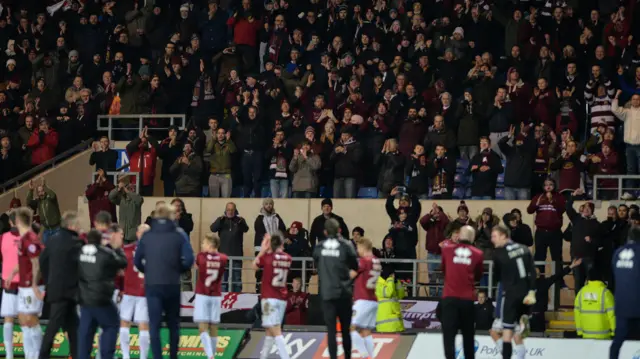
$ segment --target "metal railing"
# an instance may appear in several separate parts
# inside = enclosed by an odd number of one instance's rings
[[[133,114],[129,115],[99,115],[97,122],[97,130],[106,132],[109,140],[119,140],[114,137],[114,131],[121,132],[127,131],[131,132],[136,130],[138,135],[147,125],[150,132],[156,132],[168,130],[170,126],[177,126],[180,130],[184,130],[186,126],[186,116],[183,114]],[[148,126],[151,120],[157,121],[158,125]],[[134,128],[132,123],[137,121],[137,124]]]
[[[66,151],[43,163],[30,169],[0,185],[0,192],[4,193],[4,192],[30,180],[35,176],[50,168],[55,168],[57,164],[64,161],[70,157],[78,153],[83,152],[90,147],[94,141],[94,139],[88,139]]]
[[[136,178],[135,182],[136,188],[136,193],[139,193],[140,179],[140,173],[138,172],[109,171],[105,171],[105,175],[114,177],[111,183],[117,186],[118,180],[120,178],[130,176],[135,176]],[[98,172],[92,172],[90,183],[94,183],[97,177]],[[122,167],[128,167],[128,163],[127,166]]]
[[[640,175],[595,175],[593,179],[593,200],[597,200],[600,194],[598,190],[611,192],[616,191],[617,195],[616,199],[620,199],[625,192],[632,191],[636,191],[640,190],[640,187],[636,188],[635,187],[627,188],[624,187],[624,180],[637,180],[640,184]],[[606,179],[615,179],[618,183],[617,188],[598,188],[598,181]]]
[[[423,263],[425,270],[428,264],[441,264],[441,260],[415,259],[390,259],[380,258],[381,263],[400,264],[411,264],[411,270],[405,269],[395,269],[397,278],[400,275],[406,278],[410,278],[410,282],[406,284],[410,291],[411,297],[418,297],[420,289],[435,288],[441,292],[444,285],[444,280],[435,281],[430,277],[428,282],[419,282],[419,276],[429,274],[429,276],[436,274],[441,274],[440,270],[433,273],[419,270],[419,265]],[[300,271],[300,275],[302,288],[308,288],[308,278],[315,273],[313,258],[309,257],[293,257],[291,271]],[[228,256],[229,262],[227,272],[228,278],[222,283],[230,290],[235,286],[241,286],[245,284],[256,286],[260,284],[258,281],[242,281],[242,278],[234,283],[233,263],[238,261],[242,262],[247,261],[253,262],[256,257],[246,256]],[[480,289],[486,289],[494,299],[494,294],[497,289],[494,276],[494,264],[492,260],[484,260],[485,269],[486,286],[476,286]],[[535,264],[538,268],[545,268],[544,274],[550,276],[555,274],[557,270],[555,262],[536,261]],[[553,290],[550,293],[551,310],[557,306],[556,296],[557,290]],[[254,273],[254,269],[241,269],[248,272]],[[546,272],[546,267],[550,267],[550,272]]]

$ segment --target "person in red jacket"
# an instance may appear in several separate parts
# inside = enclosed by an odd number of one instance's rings
[[[246,10],[242,9],[227,20],[227,25],[233,29],[235,49],[242,60],[242,69],[246,72],[256,71],[255,64],[257,58],[258,32],[263,28],[262,21],[255,18],[251,10]]]
[[[153,186],[155,177],[157,158],[157,142],[148,136],[148,127],[145,127],[141,132],[139,137],[130,142],[126,147],[127,154],[129,158],[130,167],[129,168],[130,172],[138,172],[142,182],[139,187],[140,189],[139,194],[142,196],[153,196]],[[136,178],[132,178],[131,184],[135,184]]]
[[[287,295],[287,305],[285,315],[285,323],[288,325],[307,325],[307,311],[309,307],[309,293],[301,291],[302,285],[301,278],[297,277],[292,280],[292,291],[289,291]]]
[[[38,131],[34,131],[31,135],[26,146],[31,150],[31,164],[35,166],[39,165],[51,159],[55,156],[55,152],[58,145],[59,139],[58,133],[54,129],[50,128],[48,120],[44,118],[40,120]]]
[[[590,173],[594,175],[615,175],[619,173],[618,155],[614,151],[612,141],[606,140],[601,143],[601,152],[589,157],[588,162],[590,169]],[[611,200],[617,198],[617,193],[618,183],[617,179],[602,179],[597,182],[598,193],[596,194],[598,199]]]
[[[99,169],[97,172],[97,177],[95,182],[89,186],[85,192],[85,195],[88,201],[91,224],[92,228],[94,227],[94,221],[96,214],[102,211],[110,213],[113,220],[117,222],[116,211],[116,205],[111,202],[108,197],[109,192],[115,188],[115,187],[107,178],[103,169]]]
[[[427,233],[426,237],[425,246],[427,251],[428,266],[429,279],[431,283],[441,283],[441,278],[436,277],[436,271],[439,269],[441,260],[441,244],[445,239],[445,230],[449,222],[449,218],[438,205],[434,201],[431,211],[420,219],[420,224]],[[442,295],[442,288],[438,286],[435,294],[431,295],[439,297]]]
[[[535,261],[546,261],[548,248],[551,253],[551,258],[559,267],[556,269],[561,269],[562,261],[562,256],[563,236],[562,232],[563,220],[563,215],[565,211],[565,200],[564,196],[556,191],[555,183],[551,178],[544,181],[544,192],[533,197],[527,209],[528,214],[536,214],[535,219],[535,224],[536,228],[535,235]]]

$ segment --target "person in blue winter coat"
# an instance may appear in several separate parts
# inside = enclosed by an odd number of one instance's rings
[[[617,250],[614,255],[612,261],[612,268],[616,285],[614,294],[615,302],[616,326],[614,336],[610,349],[610,359],[618,359],[621,347],[628,335],[631,331],[640,329],[640,306],[638,306],[638,298],[640,298],[640,226],[634,226],[629,229],[627,238],[628,243]]]
[[[194,254],[188,237],[182,229],[176,226],[174,220],[174,212],[170,206],[164,204],[155,209],[151,229],[138,241],[134,259],[135,266],[140,272],[145,274],[145,294],[148,306],[151,344],[151,350],[154,358],[162,358],[162,349],[160,339],[160,330],[164,312],[169,331],[170,359],[177,359],[177,353],[179,338],[181,289],[181,274],[190,269],[194,262]]]

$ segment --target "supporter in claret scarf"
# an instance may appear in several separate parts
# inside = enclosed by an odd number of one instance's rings
[[[585,157],[580,154],[577,149],[577,143],[572,140],[566,141],[566,148],[563,154],[559,157],[551,165],[551,170],[559,170],[559,191],[561,192],[565,191],[569,193],[581,187],[581,174],[584,169],[584,161]]]
[[[302,291],[302,285],[300,277],[295,277],[292,281],[292,290],[289,291],[287,295],[287,305],[285,315],[285,323],[288,325],[307,325],[307,311],[309,308],[309,293]]]

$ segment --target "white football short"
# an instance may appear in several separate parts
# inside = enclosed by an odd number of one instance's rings
[[[119,289],[115,289],[113,294],[112,297],[112,301],[116,307],[117,310],[120,311],[120,303],[118,302],[118,298],[120,291]]]
[[[222,297],[218,296],[209,296],[201,294],[196,294],[195,297],[193,317],[194,323],[205,323],[216,324],[220,323]]]
[[[375,329],[376,325],[376,320],[378,304],[376,301],[362,300],[356,300],[352,307],[353,312],[351,322],[352,326],[363,329]]]
[[[262,324],[263,328],[268,328],[281,325],[286,311],[287,302],[283,300],[272,298],[261,299],[262,320]]]
[[[34,314],[40,316],[42,312],[43,306],[43,301],[36,298],[33,288],[29,287],[27,288],[18,288],[18,313],[23,314]],[[39,286],[40,291],[44,294],[45,287],[43,286]]]
[[[500,334],[503,330],[503,324],[501,319],[499,318],[495,318],[492,324],[492,330]],[[515,327],[514,329],[514,333],[517,334],[522,334],[523,330],[522,326],[518,323]]]
[[[18,316],[18,294],[9,293],[5,290],[3,290],[1,303],[0,308],[0,317],[5,318],[10,317],[14,317],[14,318]]]
[[[148,323],[149,319],[147,301],[145,297],[127,295],[125,294],[122,298],[119,308],[120,315],[120,319],[125,321],[137,323]]]

